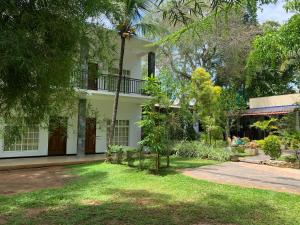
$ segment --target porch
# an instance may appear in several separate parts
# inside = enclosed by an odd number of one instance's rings
[[[7,170],[21,169],[32,168],[46,167],[53,166],[59,166],[68,165],[81,164],[95,162],[100,162],[105,160],[105,154],[92,154],[94,155],[74,156],[76,155],[68,156],[52,156],[38,157],[22,158],[4,159],[0,159],[0,171]]]

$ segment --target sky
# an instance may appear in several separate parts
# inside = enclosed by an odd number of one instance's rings
[[[268,20],[271,20],[276,21],[280,23],[283,23],[287,21],[293,14],[291,13],[287,13],[283,7],[284,3],[284,0],[278,0],[277,4],[271,4],[260,6],[261,10],[258,10],[258,19],[259,23],[262,23]]]

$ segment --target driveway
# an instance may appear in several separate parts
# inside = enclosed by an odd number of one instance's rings
[[[282,168],[275,167],[242,162],[227,162],[217,165],[205,166],[198,168],[185,169],[181,170],[184,175],[190,176],[197,179],[201,179],[211,181],[218,183],[227,184],[239,185],[239,186],[255,188],[264,189],[282,192],[287,192],[296,194],[300,194],[300,170],[296,169]]]

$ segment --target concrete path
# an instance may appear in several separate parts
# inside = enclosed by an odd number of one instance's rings
[[[0,171],[3,170],[21,169],[32,168],[44,167],[51,166],[61,166],[66,165],[79,164],[95,162],[104,161],[106,157],[105,154],[90,154],[92,155],[78,156],[56,156],[44,157],[20,158],[4,159],[0,159]]]
[[[254,164],[250,163],[238,162],[227,162],[221,164],[196,168],[185,169],[181,170],[183,174],[193,177],[197,179],[201,179],[211,181],[218,183],[238,185],[241,186],[254,188],[265,189],[282,192],[287,192],[296,194],[300,194],[300,170],[295,169],[281,168],[263,165]]]

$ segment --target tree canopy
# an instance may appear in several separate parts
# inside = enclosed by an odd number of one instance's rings
[[[278,29],[274,29],[268,30],[261,36],[256,37],[253,43],[252,48],[247,60],[246,71],[246,83],[247,93],[249,97],[253,97],[273,95],[290,93],[294,91],[296,86],[299,86],[299,67],[300,59],[299,61],[300,25],[300,15],[296,14],[285,24]]]
[[[79,58],[79,46],[81,41],[86,33],[88,26],[87,19],[113,9],[113,5],[110,1],[102,0],[93,1],[91,0],[70,1],[52,0],[23,0],[21,1],[5,1],[1,3],[0,8],[0,105],[1,118],[7,119],[19,116],[27,119],[29,123],[37,123],[42,121],[48,116],[62,110],[67,108],[68,103],[72,104],[72,100],[75,95],[72,82],[79,72],[78,66]]]

